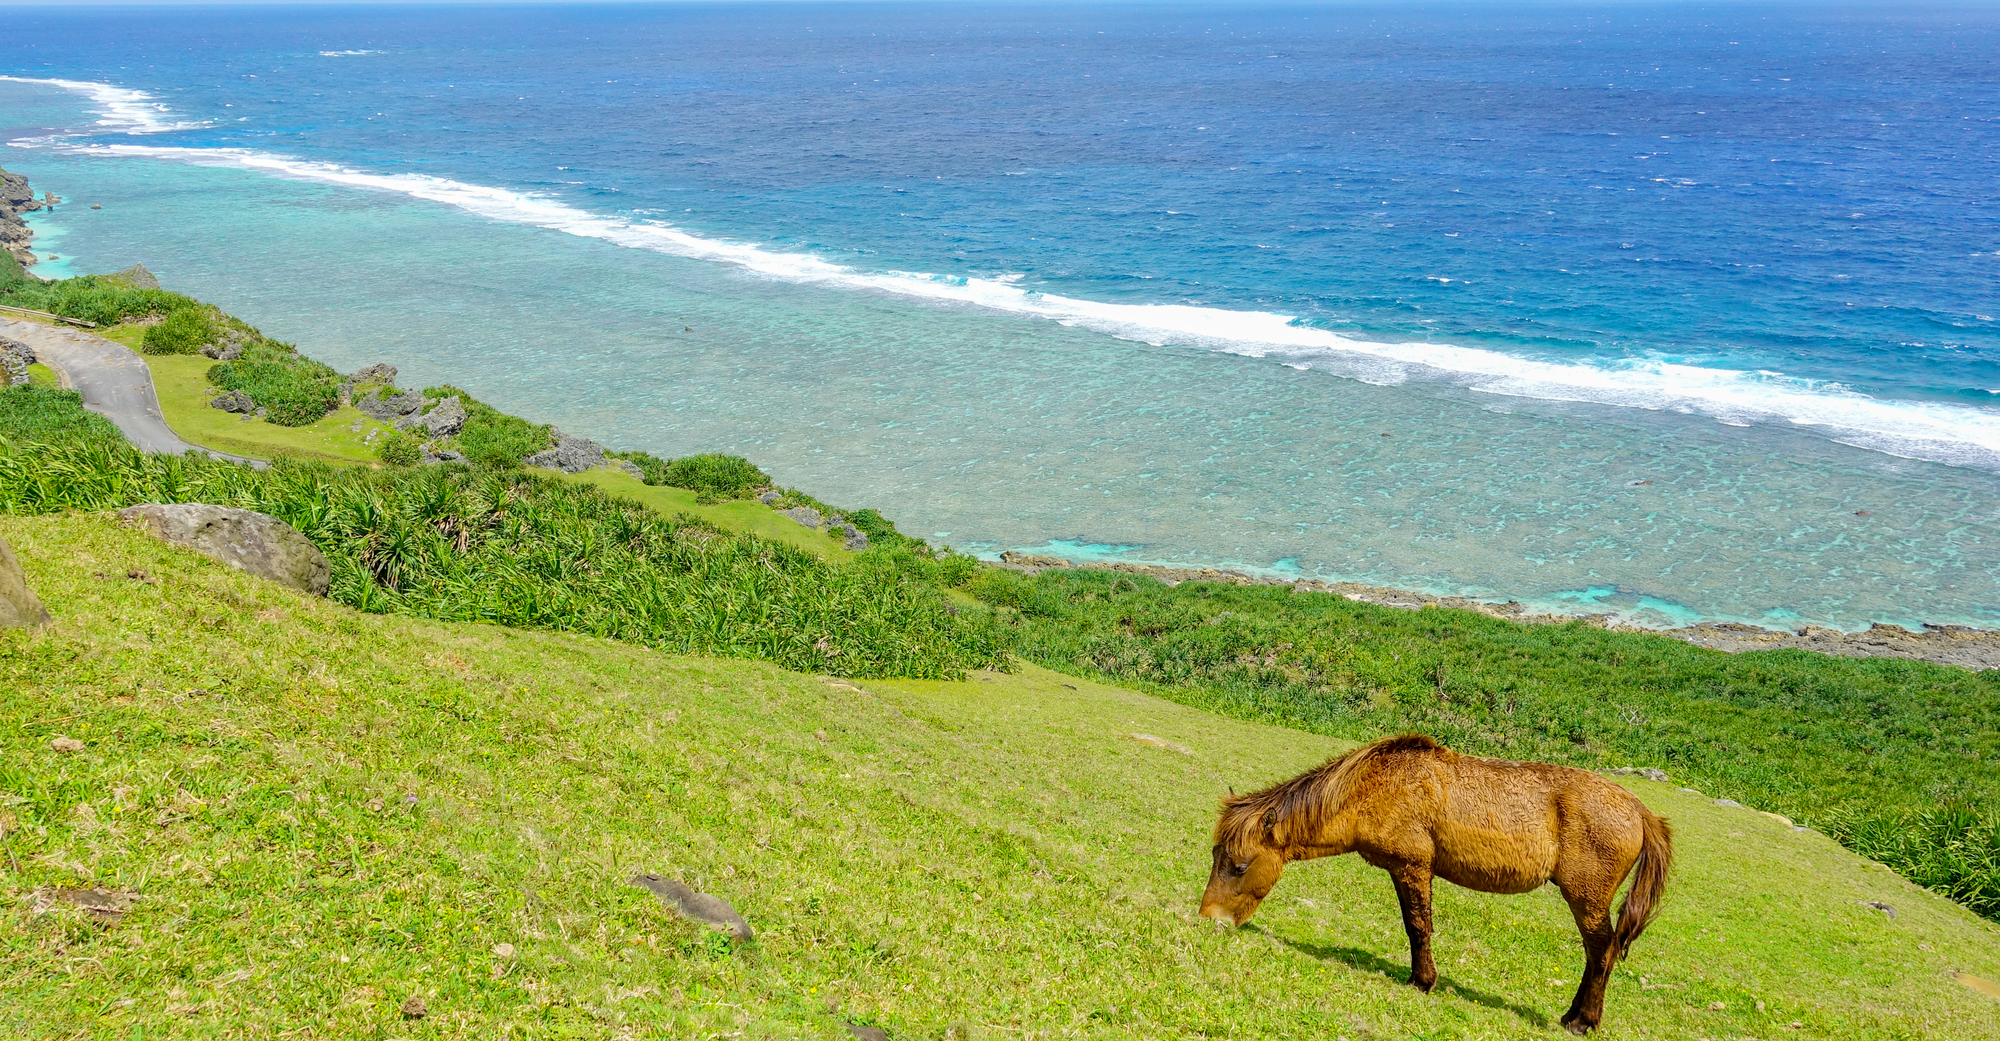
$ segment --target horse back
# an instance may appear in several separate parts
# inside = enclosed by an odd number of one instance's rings
[[[1617,847],[1608,859],[1630,865],[1624,846],[1636,857],[1641,828],[1640,806],[1625,789],[1592,773],[1572,767],[1454,755],[1445,774],[1444,810],[1434,830],[1433,872],[1456,884],[1485,892],[1516,893],[1531,891],[1563,873],[1606,861],[1604,843]]]

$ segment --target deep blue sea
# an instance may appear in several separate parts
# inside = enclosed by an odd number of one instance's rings
[[[391,360],[411,386],[450,380],[501,406],[619,446],[739,452],[825,499],[880,508],[908,531],[963,548],[1254,568],[1604,611],[1655,625],[1719,618],[1773,624],[2000,623],[2000,10],[1990,5],[834,3],[12,9],[0,54],[0,162],[70,201],[37,221],[45,275],[115,270],[135,262],[339,366]]]

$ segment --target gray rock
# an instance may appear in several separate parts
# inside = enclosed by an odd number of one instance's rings
[[[869,543],[867,535],[849,523],[844,530],[845,535],[844,546],[848,550],[857,552],[866,549]]]
[[[118,511],[118,517],[167,542],[199,552],[245,572],[319,596],[327,595],[331,568],[321,551],[289,524],[269,515],[232,507],[198,504],[143,504]]]
[[[1627,776],[1634,776],[1653,781],[1665,783],[1669,780],[1668,775],[1663,771],[1656,768],[1644,767],[1620,767],[1599,771],[1603,775],[1612,777]]]
[[[422,414],[422,424],[432,437],[445,437],[454,435],[461,430],[468,417],[467,411],[458,397],[446,397]]]
[[[136,264],[131,267],[102,277],[108,280],[121,282],[139,289],[160,289],[161,285],[157,277],[142,264]]]
[[[640,466],[628,459],[615,460],[616,468],[639,480],[643,481],[645,476],[644,471]]]
[[[199,353],[214,360],[223,361],[232,361],[241,357],[244,350],[240,343],[210,344],[202,348]]]
[[[687,918],[728,934],[740,941],[754,940],[754,934],[746,920],[722,899],[695,891],[681,882],[655,874],[644,873],[633,876],[631,883],[654,893],[664,905]]]
[[[847,1028],[852,1038],[856,1041],[891,1041],[891,1035],[881,1027],[849,1023]]]
[[[424,464],[461,463],[466,462],[466,457],[459,452],[448,450],[441,450],[436,452],[427,451],[420,462]]]
[[[782,498],[782,494],[775,490],[767,490],[757,496],[757,501],[768,506]]]
[[[357,371],[353,376],[353,381],[357,383],[377,383],[385,385],[393,385],[398,373],[397,368],[386,363],[376,363]]]
[[[1862,902],[1862,906],[1866,908],[1879,911],[1886,914],[1889,918],[1894,919],[1898,917],[1896,909],[1892,906],[1886,903],[1878,901],[1868,901]]]
[[[1714,804],[1718,806],[1729,807],[1741,807],[1742,804],[1734,800],[1723,798],[1714,799]]]
[[[245,414],[254,413],[257,409],[255,402],[240,390],[232,390],[210,401],[211,407],[230,413]]]
[[[420,392],[408,392],[383,399],[379,389],[356,400],[355,407],[371,418],[384,421],[395,420],[415,412],[424,405],[425,400]]]
[[[5,386],[29,382],[28,366],[37,363],[37,356],[31,346],[5,337],[0,337],[0,369],[5,372]]]
[[[0,628],[35,627],[49,623],[52,619],[44,605],[28,586],[18,560],[4,540],[0,540]]]
[[[528,457],[523,461],[528,465],[560,470],[566,473],[577,473],[596,468],[604,463],[606,456],[606,448],[592,441],[574,437],[555,429],[555,446]]]
[[[804,505],[781,511],[781,515],[791,518],[802,525],[815,530],[819,529],[822,523],[821,515],[817,511],[810,507]]]

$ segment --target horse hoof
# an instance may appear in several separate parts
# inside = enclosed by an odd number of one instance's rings
[[[1575,1035],[1582,1036],[1589,1034],[1593,1030],[1593,1025],[1580,1020],[1566,1021],[1562,1024],[1568,1032]]]
[[[1423,993],[1427,993],[1431,992],[1435,984],[1434,980],[1428,981],[1417,979],[1411,979],[1411,984],[1414,988]]]

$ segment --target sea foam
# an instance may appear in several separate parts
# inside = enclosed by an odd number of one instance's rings
[[[103,83],[50,78],[31,78],[0,75],[0,81],[52,86],[84,95],[92,99],[99,117],[96,126],[110,132],[138,135],[207,128],[210,123],[181,121],[171,118],[168,107],[146,92]]]
[[[1730,425],[1782,423],[1808,428],[1834,441],[1898,456],[2000,472],[2000,411],[1945,403],[1875,398],[1837,384],[1772,373],[1680,364],[1658,359],[1582,362],[1535,359],[1500,351],[1432,342],[1389,342],[1354,338],[1302,324],[1292,315],[1191,305],[1110,303],[1046,293],[1015,284],[1013,275],[989,278],[848,267],[808,253],[782,251],[691,234],[667,223],[592,213],[555,198],[417,174],[383,174],[245,149],[76,144],[71,150],[98,155],[154,158],[245,169],[323,183],[392,192],[457,208],[490,219],[531,225],[624,246],[729,265],[782,281],[862,290],[1040,318],[1157,346],[1175,346],[1272,359],[1376,383],[1430,378],[1497,395],[1703,415]]]
[[[694,235],[664,222],[591,213],[551,197],[415,174],[381,174],[252,150],[77,143],[57,145],[84,154],[154,158],[259,171],[279,176],[396,193],[458,208],[489,219],[532,225],[624,246],[730,265],[777,280],[868,291],[1036,317],[1133,341],[1260,357],[1380,384],[1426,377],[1497,395],[1697,414],[1731,425],[1784,423],[1806,428],[1838,442],[1894,455],[2000,472],[2000,411],[1947,403],[1875,398],[1836,384],[1773,373],[1691,365],[1650,358],[1576,362],[1531,358],[1496,350],[1431,342],[1388,342],[1348,337],[1303,324],[1292,315],[1178,304],[1116,304],[1045,293],[1016,284],[1018,276],[974,277],[891,270],[864,271],[815,256]],[[149,93],[97,82],[0,76],[0,80],[55,86],[89,96],[98,107],[100,127],[135,135],[205,127],[176,120]]]

